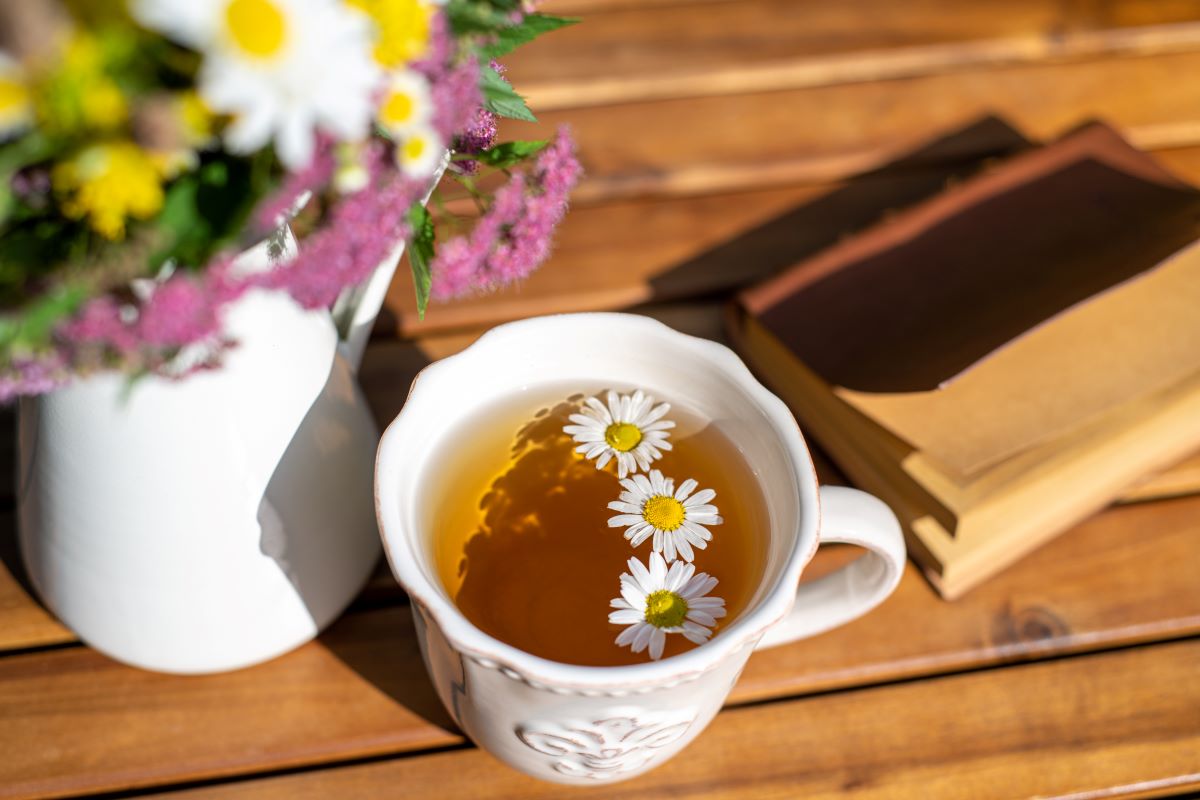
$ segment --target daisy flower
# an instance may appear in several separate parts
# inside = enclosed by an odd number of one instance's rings
[[[709,503],[717,494],[713,489],[706,489],[693,493],[698,483],[688,478],[676,491],[673,479],[665,478],[659,470],[650,470],[649,477],[639,474],[620,481],[625,490],[618,501],[609,502],[608,508],[622,513],[608,519],[608,527],[627,527],[624,536],[635,548],[653,536],[652,549],[657,553],[661,553],[667,562],[675,561],[677,555],[688,563],[694,560],[694,548],[704,550],[713,536],[705,526],[723,523],[716,506]]]
[[[335,0],[135,0],[132,5],[133,16],[141,23],[201,52],[205,56],[198,78],[199,93],[210,110],[234,116],[224,135],[227,147],[236,152],[253,152],[273,140],[280,159],[289,170],[301,169],[311,160],[318,128],[343,141],[366,137],[373,109],[372,96],[380,80],[380,70],[371,57],[373,27],[368,16]]]
[[[575,424],[563,427],[563,431],[581,444],[575,449],[589,459],[596,459],[596,469],[602,469],[615,456],[619,478],[624,478],[630,473],[648,469],[652,462],[662,457],[662,451],[671,449],[667,431],[675,426],[675,422],[661,419],[671,408],[667,402],[654,406],[653,398],[639,390],[630,395],[619,395],[611,390],[607,394],[607,407],[597,397],[588,398],[581,413],[571,415],[568,419]]]
[[[410,69],[392,74],[388,78],[387,89],[377,115],[380,125],[396,138],[401,138],[407,133],[429,123],[433,115],[433,103],[428,80],[422,75]]]
[[[692,643],[701,644],[709,639],[717,619],[726,616],[725,600],[707,596],[719,581],[705,573],[696,574],[694,565],[677,561],[669,567],[658,553],[650,553],[648,569],[636,558],[629,558],[628,565],[630,572],[620,575],[621,597],[611,600],[610,623],[627,626],[615,639],[617,646],[629,645],[635,654],[649,647],[649,656],[656,661],[662,657],[667,634],[680,633]]]
[[[396,161],[401,170],[411,178],[426,178],[434,173],[445,155],[444,145],[436,131],[428,125],[419,125],[408,131],[396,149]]]

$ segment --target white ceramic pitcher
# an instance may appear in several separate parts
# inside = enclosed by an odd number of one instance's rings
[[[46,605],[87,643],[118,660],[144,668],[177,673],[201,673],[233,669],[269,659],[311,639],[346,607],[370,575],[380,549],[370,490],[378,431],[354,377],[358,362],[400,250],[339,310],[350,335],[342,341],[328,310],[306,311],[281,292],[252,291],[226,312],[226,331],[239,342],[220,369],[176,380],[101,374],[19,403],[19,505],[20,544],[30,579]],[[241,257],[238,268],[253,270],[270,266],[265,244]]]
[[[801,434],[785,404],[758,383],[734,353],[717,343],[683,335],[655,321],[626,314],[578,314],[531,319],[495,328],[466,350],[428,367],[416,379],[405,407],[382,437],[376,473],[376,498],[381,529],[392,570],[409,593],[423,655],[439,696],[456,721],[477,743],[511,766],[543,779],[574,784],[602,783],[629,778],[662,763],[698,735],[720,708],[755,646],[771,646],[819,633],[863,615],[893,592],[903,569],[905,549],[897,519],[882,502],[860,490],[820,486]],[[716,423],[742,449],[766,496],[770,522],[767,569],[747,609],[706,643],[675,657],[631,666],[592,667],[555,663],[520,650],[483,633],[459,612],[438,579],[431,554],[430,461],[440,446],[453,446],[457,426],[501,396],[574,379],[587,386],[610,382],[677,399]],[[866,555],[829,575],[797,587],[801,573],[821,542],[847,542],[867,548]]]

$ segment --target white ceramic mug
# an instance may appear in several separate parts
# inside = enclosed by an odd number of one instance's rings
[[[902,572],[906,550],[896,518],[880,500],[854,489],[819,486],[803,437],[787,407],[753,378],[738,356],[720,344],[679,333],[653,320],[628,314],[594,313],[535,318],[497,327],[470,347],[425,369],[415,380],[404,409],[382,437],[376,468],[376,503],[382,536],[393,572],[410,595],[422,651],[437,692],[455,720],[474,741],[511,766],[541,779],[574,784],[602,783],[632,777],[665,761],[691,741],[718,712],[753,649],[792,641],[841,625],[867,612],[893,592]],[[482,632],[463,616],[441,585],[433,563],[427,486],[430,456],[451,437],[461,422],[500,397],[570,380],[638,386],[653,394],[675,398],[714,421],[737,443],[756,472],[767,501],[770,523],[767,572],[746,610],[703,645],[673,657],[630,666],[590,667],[557,663],[521,651]],[[797,588],[801,573],[820,543],[845,542],[865,547],[868,553],[838,571]]]

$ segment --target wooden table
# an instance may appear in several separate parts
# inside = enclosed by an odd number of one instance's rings
[[[178,678],[124,668],[80,644],[32,599],[17,578],[9,493],[0,541],[0,798],[156,796],[173,798],[584,797],[974,798],[1170,796],[1200,787],[1200,497],[1127,505],[1094,517],[955,604],[943,603],[910,567],[895,596],[870,616],[812,640],[756,654],[711,729],[669,765],[628,783],[587,792],[538,783],[503,767],[465,741],[439,706],[420,663],[404,595],[382,570],[344,617],[314,642],[263,666],[212,677]],[[948,166],[1010,136],[1047,137],[1092,116],[1104,116],[1187,177],[1200,178],[1200,79],[1200,2],[1013,0],[982,2],[863,0],[556,0],[551,9],[583,14],[586,24],[545,39],[512,63],[511,75],[541,113],[543,129],[569,120],[575,127],[589,173],[550,264],[519,288],[436,308],[419,324],[406,280],[399,279],[364,368],[363,382],[381,422],[396,414],[415,369],[463,346],[493,322],[555,310],[634,307],[689,332],[720,339],[724,295],[867,222],[883,200],[943,180]],[[920,144],[943,131],[973,126],[974,134],[922,151]],[[835,566],[846,552],[819,555],[810,574]]]

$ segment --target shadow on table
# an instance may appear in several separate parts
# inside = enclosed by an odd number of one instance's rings
[[[421,656],[409,607],[405,604],[383,610],[347,615],[319,637],[318,641],[347,666],[392,700],[429,724],[448,732],[458,732],[458,728],[444,708],[430,680]]]
[[[1030,147],[1032,143],[1007,121],[995,116],[985,116],[919,147],[878,168],[849,178],[832,191],[794,208],[662,272],[649,281],[655,300],[671,300],[694,295],[697,290],[722,291],[747,285],[779,272],[879,220],[890,210],[907,207],[937,193],[948,184],[978,170],[991,159],[1004,157]]]

